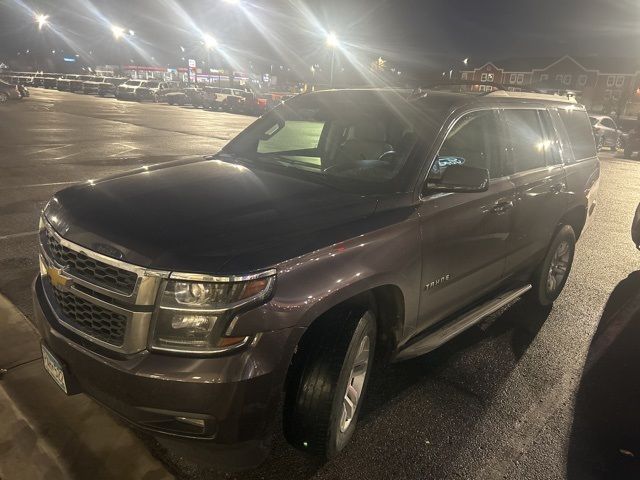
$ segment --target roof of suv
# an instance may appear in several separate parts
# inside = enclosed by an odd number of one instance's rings
[[[350,96],[361,96],[364,103],[373,96],[377,97],[392,104],[397,104],[402,101],[413,105],[418,108],[429,108],[436,105],[439,109],[443,108],[454,109],[467,106],[480,106],[518,104],[523,105],[528,104],[566,106],[571,105],[575,108],[584,109],[575,100],[563,96],[525,92],[496,91],[484,94],[472,93],[462,93],[439,90],[426,90],[417,96],[412,96],[412,90],[385,88],[325,90],[302,94],[313,96],[323,95]]]

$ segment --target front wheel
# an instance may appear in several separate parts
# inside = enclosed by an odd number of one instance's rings
[[[297,448],[328,458],[335,456],[347,445],[354,432],[373,363],[376,334],[376,319],[372,310],[357,308],[334,313],[330,317],[319,319],[315,329],[306,334],[294,358],[287,380],[287,391],[284,410],[284,433],[288,441]]]
[[[9,96],[5,93],[4,92],[0,92],[0,104],[5,103],[9,100]]]
[[[574,229],[570,226],[565,224],[556,234],[551,243],[546,256],[536,271],[532,283],[533,287],[529,294],[529,299],[538,305],[545,306],[551,305],[558,297],[562,291],[565,285],[571,270],[575,251],[575,245],[576,239]]]

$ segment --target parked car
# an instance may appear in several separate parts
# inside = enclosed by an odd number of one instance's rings
[[[632,224],[632,238],[634,242],[638,249],[640,249],[640,205],[638,205],[634,217]]]
[[[268,455],[268,439],[282,406],[285,437],[300,450],[331,457],[345,448],[355,429],[375,357],[397,362],[427,353],[520,297],[534,305],[551,305],[559,296],[570,273],[576,242],[594,214],[600,167],[586,109],[559,96],[500,91],[479,95],[431,91],[415,98],[384,90],[326,90],[294,97],[251,124],[216,155],[190,158],[76,185],[58,192],[44,209],[39,228],[40,273],[33,284],[35,319],[41,334],[45,368],[67,394],[86,393],[180,453],[233,467],[256,465]]]
[[[165,81],[163,82],[159,82],[156,87],[150,87],[154,95],[154,101],[159,102],[166,102],[167,100],[166,96],[169,94],[182,91],[183,88],[180,82],[174,81]]]
[[[626,117],[622,117],[622,129],[623,131],[621,135],[621,146],[623,150],[625,158],[631,158],[633,154],[640,151],[640,114],[638,118]]]
[[[72,91],[72,88],[74,89],[77,88],[77,81],[80,75],[70,74],[66,74],[57,79],[56,86],[57,90],[62,91]],[[72,81],[75,86],[72,87]],[[80,83],[80,89],[81,87],[81,81]]]
[[[135,90],[143,84],[144,80],[130,79],[116,87],[115,97],[120,100],[135,100],[136,98]]]
[[[59,78],[63,75],[57,74],[46,74],[43,79],[43,87],[46,89],[56,89],[57,87],[58,82]]]
[[[221,109],[228,112],[235,111],[239,111],[241,105],[244,101],[244,91],[239,89],[219,87],[207,87],[210,92],[215,94],[215,99],[210,108],[217,109]]]
[[[95,76],[88,79],[82,81],[82,92],[85,94],[97,94],[99,89],[99,85],[105,82],[106,77],[99,76]]]
[[[0,104],[4,104],[10,100],[18,100],[22,98],[22,94],[20,92],[18,85],[8,83],[0,79]]]
[[[167,93],[165,96],[166,101],[171,105],[191,105],[195,107],[198,107],[203,105],[204,90],[196,87],[187,87],[178,91]]]
[[[129,80],[127,78],[115,77],[105,77],[103,82],[98,84],[98,89],[97,94],[102,97],[109,96],[115,96],[117,87],[122,84]]]
[[[42,73],[38,73],[33,77],[32,82],[32,86],[35,87],[40,88],[44,87],[44,81],[45,75]]]
[[[615,151],[622,148],[621,138],[622,132],[618,128],[615,122],[611,117],[602,115],[592,115],[589,117],[593,128],[594,136],[596,140],[597,149],[600,150],[603,148],[608,147],[613,151]]]
[[[268,107],[269,101],[263,96],[249,91],[245,91],[241,93],[243,100],[240,104],[237,109],[238,112],[243,114],[259,116],[268,111]]]

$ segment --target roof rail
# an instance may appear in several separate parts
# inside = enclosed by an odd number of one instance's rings
[[[539,92],[523,91],[513,91],[499,90],[486,93],[485,96],[498,97],[504,97],[537,100],[545,100],[547,101],[551,100],[559,102],[571,103],[575,104],[577,101],[574,96],[565,96],[554,94],[548,94]]]
[[[436,82],[414,90],[412,96],[423,96],[427,93],[423,90],[436,90],[440,87],[463,86],[490,86],[496,90],[485,92],[480,92],[481,95],[502,96],[506,97],[548,100],[552,99],[556,101],[561,101],[571,103],[577,103],[574,97],[568,96],[562,96],[554,94],[546,94],[534,88],[518,85],[519,91],[510,91],[506,86],[501,83],[495,82],[485,82],[473,80],[451,80],[447,81]]]

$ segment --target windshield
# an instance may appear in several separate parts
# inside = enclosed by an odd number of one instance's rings
[[[160,82],[151,81],[149,81],[144,83],[144,86],[150,88],[154,88],[158,87],[159,83]]]
[[[125,81],[125,85],[136,86],[138,86],[143,82],[134,80],[130,80],[126,82]]]
[[[418,125],[424,126],[419,112],[406,100],[395,98],[391,101],[371,94],[366,95],[344,95],[323,94],[296,97],[265,116],[238,136],[224,152],[238,154],[260,165],[272,164],[283,166],[313,174],[325,181],[340,184],[348,183],[368,186],[367,190],[387,191],[403,169],[416,143]]]

